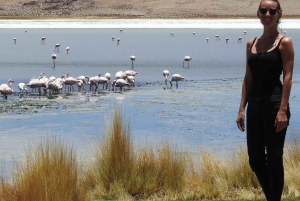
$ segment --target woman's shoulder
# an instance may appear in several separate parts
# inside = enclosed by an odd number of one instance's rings
[[[292,44],[292,39],[290,37],[286,36],[282,36],[280,37],[281,43],[282,44]]]
[[[257,38],[258,37],[253,37],[255,38],[250,38],[252,39],[248,40],[247,45],[249,47],[252,45]]]
[[[287,36],[283,36],[278,40],[282,41],[280,43],[280,47],[278,48],[283,49],[288,48],[293,46],[293,43],[291,38]]]

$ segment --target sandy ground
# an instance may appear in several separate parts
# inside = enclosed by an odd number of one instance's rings
[[[70,17],[115,18],[191,18],[230,18],[247,17],[252,18],[256,17],[256,13],[260,0],[250,0],[246,1],[242,0],[163,0],[129,0],[125,1],[117,0],[0,0],[0,18],[11,17]],[[286,0],[281,2],[284,16],[289,18],[300,17],[300,0]]]

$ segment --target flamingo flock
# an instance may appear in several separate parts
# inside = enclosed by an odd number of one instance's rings
[[[37,90],[40,95],[42,92],[51,94],[61,92],[65,87],[65,91],[74,91],[74,85],[77,85],[78,90],[85,90],[85,86],[89,85],[89,91],[98,90],[98,85],[102,85],[102,90],[111,90],[111,86],[113,91],[117,90],[118,87],[120,91],[123,91],[124,87],[135,87],[135,77],[138,73],[132,70],[128,70],[124,71],[118,71],[115,75],[113,81],[110,73],[105,73],[103,77],[101,74],[91,76],[81,75],[74,77],[69,76],[69,74],[63,75],[57,78],[53,76],[47,78],[43,72],[37,78],[33,78],[29,80],[27,84],[22,82],[17,85],[20,93],[28,93],[28,88],[32,89],[32,92]],[[7,100],[7,96],[13,94],[13,89],[12,85],[14,82],[11,78],[6,83],[0,85],[0,92],[3,96]],[[173,84],[171,83],[176,82],[176,88],[178,88],[178,82],[186,79],[181,74],[176,73],[171,76],[169,81],[171,90]],[[189,56],[184,56],[183,63],[183,68],[189,67],[189,63],[193,58]],[[163,70],[164,82],[168,88],[168,76],[170,75],[169,70]],[[136,59],[136,55],[132,55],[129,57],[132,63],[132,69],[134,66],[134,62]],[[60,43],[54,44],[54,52],[59,52]],[[55,60],[57,59],[57,55],[53,53],[51,57],[52,57],[53,61],[53,65],[55,68]],[[46,37],[44,35],[41,39],[41,44],[45,44]],[[238,37],[237,43],[241,43],[243,37]],[[215,35],[216,40],[221,40],[220,35]],[[68,46],[64,49],[66,49],[67,54],[69,54],[70,47]],[[117,44],[120,45],[120,38],[117,38]],[[174,37],[175,35],[172,31],[169,36]],[[113,42],[116,36],[112,36],[111,39]],[[225,38],[227,44],[230,38]],[[196,32],[192,32],[193,36],[196,36]],[[17,38],[13,38],[16,45]],[[124,29],[120,29],[120,33],[122,33]],[[207,43],[209,42],[209,38],[206,38]],[[244,30],[244,35],[248,34]],[[26,29],[24,33],[27,33]],[[186,67],[185,63],[188,65]]]
[[[20,94],[29,94],[28,89],[31,89],[31,92],[38,92],[40,95],[49,93],[50,95],[55,93],[59,93],[63,91],[63,89],[66,91],[75,91],[74,85],[78,85],[77,86],[78,91],[83,90],[85,85],[89,85],[89,90],[94,91],[98,90],[98,85],[102,85],[102,90],[111,90],[111,85],[113,91],[116,91],[118,87],[122,92],[125,86],[130,87],[134,87],[135,81],[135,76],[138,75],[138,72],[131,70],[124,71],[118,71],[115,75],[115,77],[111,84],[111,77],[112,77],[110,73],[106,73],[102,77],[100,72],[97,76],[90,76],[82,75],[75,77],[73,77],[68,74],[63,75],[57,78],[53,76],[47,78],[44,72],[40,73],[39,77],[30,79],[26,84],[22,82],[18,84],[18,87]],[[8,96],[9,95],[13,94],[13,86],[14,81],[10,78],[6,84],[0,84],[0,92],[3,96],[6,101]]]

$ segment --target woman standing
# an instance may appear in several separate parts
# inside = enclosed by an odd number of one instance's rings
[[[242,88],[242,92],[238,116],[236,121],[239,129],[243,132],[246,128],[244,123],[245,117],[244,111],[247,104],[246,132],[247,130],[247,143],[250,166],[256,175],[259,181],[263,191],[268,201],[280,201],[284,184],[283,149],[287,127],[289,123],[290,114],[289,103],[288,104],[292,82],[292,77],[294,61],[294,51],[291,39],[282,35],[278,31],[278,27],[279,21],[282,15],[282,10],[278,0],[262,0],[257,11],[257,16],[260,20],[263,26],[263,34],[259,37],[254,38],[248,41],[246,54],[247,58],[245,75]],[[280,77],[283,72],[283,82],[281,82]]]

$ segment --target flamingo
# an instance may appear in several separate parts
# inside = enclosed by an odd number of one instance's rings
[[[43,72],[41,72],[39,77],[37,78],[41,79],[39,78],[44,78],[45,77],[45,73]]]
[[[126,76],[125,72],[121,71],[118,71],[115,75],[115,80],[120,79],[126,79],[127,75]]]
[[[14,81],[10,79],[9,79],[7,83],[8,84],[1,84],[0,87],[0,93],[4,95],[5,100],[7,100],[7,95],[9,95],[13,93],[13,90],[12,83],[14,83]]]
[[[210,38],[206,38],[207,44],[209,40],[209,39]]]
[[[51,80],[47,82],[46,88],[50,90],[50,94],[54,92],[58,93],[61,89],[62,90],[64,83],[63,85],[63,80],[61,79],[54,79],[56,80]]]
[[[78,80],[77,84],[78,90],[79,92],[81,89],[82,86],[84,89],[83,85],[84,87],[83,82],[82,80]]]
[[[17,38],[14,38],[14,44],[16,44]]]
[[[109,80],[105,77],[99,77],[98,82],[98,84],[102,84],[103,86],[103,91],[104,89],[104,85],[106,88],[107,89],[108,84]]]
[[[183,67],[185,67],[184,64],[185,60],[187,62],[188,66],[186,67],[189,67],[189,61],[193,59],[189,56],[185,56],[184,58]]]
[[[68,45],[66,48],[67,54],[68,54],[70,47]]]
[[[82,85],[80,86],[83,86],[83,90],[84,89],[84,85],[83,84],[87,84],[88,82],[86,81],[90,78],[87,76],[79,76],[78,75],[77,80],[81,80],[82,81]]]
[[[99,79],[101,74],[98,74],[98,76],[90,77],[89,79],[89,83],[88,83],[90,86],[90,91],[94,85],[95,87],[95,91],[98,87]]]
[[[113,80],[112,87],[113,85],[113,90],[115,90],[115,87],[119,87],[121,92],[123,90],[121,89],[125,86],[130,86],[130,85],[126,80],[122,79],[116,79],[118,80]]]
[[[242,37],[238,37],[238,41],[236,42],[241,43]]]
[[[172,82],[175,81],[176,83],[176,88],[178,88],[178,81],[180,81],[186,78],[179,74],[173,74],[170,80],[170,83],[171,87],[169,88],[172,88]]]
[[[129,86],[134,86],[135,82],[135,80],[134,76],[130,75],[128,76],[127,77],[127,82],[131,85]]]
[[[164,78],[165,76],[165,85],[167,85],[167,79],[169,75],[169,71],[168,70],[164,70],[163,73]]]
[[[67,73],[67,75],[68,76],[63,78],[63,82],[65,86],[69,85],[69,90],[70,92],[72,88],[74,92],[74,88],[73,85],[78,83],[79,81],[79,80],[73,77],[69,77]]]
[[[229,38],[226,38],[226,44],[228,44],[228,42]]]
[[[58,50],[56,51],[59,52],[59,48],[61,44],[55,44],[55,48],[54,51]]]
[[[43,87],[44,87],[44,83],[38,79],[33,78],[33,79],[30,80],[28,84],[25,85],[28,86],[30,88],[32,88],[32,90],[38,88],[39,92],[40,93],[41,93],[40,88]]]
[[[124,72],[126,76],[135,76],[139,73],[138,72],[131,70],[127,70]]]
[[[133,67],[133,62],[134,62],[136,58],[133,54],[132,56],[131,54],[130,59],[132,62],[132,69]]]
[[[27,92],[27,87],[25,83],[20,83],[19,82],[18,87],[21,93],[23,93],[25,91],[27,94],[28,90]]]
[[[111,74],[109,73],[105,73],[104,77],[108,79],[107,85],[106,88],[107,90],[109,85],[110,87]],[[110,90],[110,89],[109,88],[109,90]]]
[[[117,38],[117,45],[119,45],[120,39],[121,38]]]
[[[46,87],[46,83],[48,82],[48,78],[45,76],[43,72],[42,72],[38,78],[36,79],[34,78],[30,80],[28,84],[25,85],[33,89],[39,88],[38,89],[40,95],[41,93],[41,88],[44,88],[45,91]]]
[[[216,40],[220,40],[220,39],[219,35],[215,35]]]
[[[57,79],[53,76],[49,77],[48,81],[56,80]]]
[[[56,54],[52,54],[52,57],[54,66],[55,68],[55,60],[57,57],[57,55]]]
[[[46,37],[42,37],[41,44],[45,44],[45,41]]]

